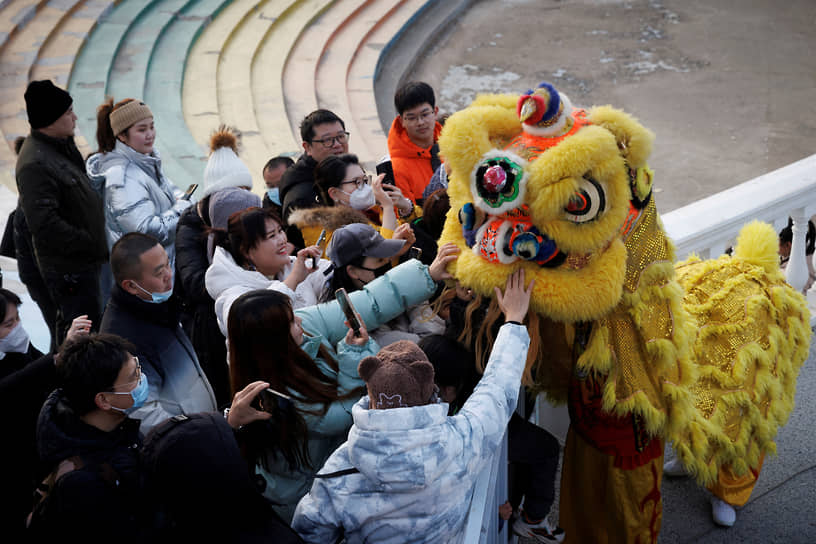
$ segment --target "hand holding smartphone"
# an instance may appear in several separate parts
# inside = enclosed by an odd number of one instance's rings
[[[261,390],[258,396],[259,405],[262,410],[271,413],[275,413],[276,410],[283,411],[289,410],[293,405],[291,397],[285,394],[279,392],[271,388],[266,388]]]
[[[322,247],[325,241],[326,237],[326,229],[322,229],[317,241],[316,240],[315,246],[322,250]],[[310,268],[314,268],[317,266],[317,262],[316,258],[312,257],[307,262],[307,266]]]
[[[340,288],[335,291],[336,298],[352,330],[355,337],[360,337],[361,324],[358,318],[355,310],[351,302],[345,289],[344,288]]]

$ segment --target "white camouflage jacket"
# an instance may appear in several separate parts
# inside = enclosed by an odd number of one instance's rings
[[[335,542],[343,530],[347,544],[367,542],[385,544],[460,542],[470,504],[476,477],[497,452],[508,422],[516,406],[529,340],[527,328],[514,323],[501,326],[484,375],[459,414],[447,417],[448,405],[443,403],[408,408],[368,409],[369,397],[363,397],[352,409],[353,424],[346,442],[331,455],[315,479],[310,492],[298,504],[291,526],[309,543]],[[330,477],[324,476],[349,470],[359,471]]]

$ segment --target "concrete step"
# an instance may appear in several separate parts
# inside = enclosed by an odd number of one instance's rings
[[[16,160],[13,150],[13,142],[19,136],[25,136],[29,131],[25,106],[24,93],[28,82],[29,70],[36,58],[41,46],[47,39],[50,34],[80,1],[76,0],[51,0],[47,2],[21,1],[8,3],[0,13],[3,21],[2,32],[3,39],[0,43],[0,64],[3,76],[0,80],[0,134],[5,145],[0,144],[0,167],[3,171],[2,179],[4,184],[16,189],[16,184],[12,183],[13,177],[12,171]]]
[[[144,100],[148,103],[161,125],[157,135],[157,144],[163,156],[172,156],[188,175],[188,179],[179,179],[175,182],[184,189],[188,181],[200,183],[206,163],[207,147],[199,144],[193,137],[184,119],[182,100],[182,89],[186,62],[194,42],[205,28],[229,2],[224,0],[198,0],[189,3],[172,19],[158,38],[153,47],[145,78]]]
[[[222,53],[236,28],[245,19],[259,13],[263,16],[262,6],[267,2],[255,0],[234,0],[223,7],[213,19],[199,34],[187,54],[182,87],[182,105],[184,118],[195,142],[204,149],[208,149],[209,141],[209,134],[223,122],[220,109],[218,79]]]
[[[42,45],[34,62],[29,69],[29,80],[52,79],[56,85],[65,88],[68,84],[68,80],[75,60],[83,44],[98,23],[120,0],[93,0],[77,3],[66,15],[53,30]]]
[[[119,44],[105,86],[105,95],[114,97],[115,102],[127,98],[132,98],[145,100],[145,89],[148,69],[154,48],[161,37],[180,11],[198,0],[161,0],[152,3],[138,15],[129,27]],[[167,178],[180,187],[185,188],[198,177],[185,169],[176,156],[170,153],[164,153],[158,141],[156,146],[162,155],[162,168]],[[153,115],[159,136],[170,123],[157,115]]]
[[[74,63],[69,80],[68,87],[74,101],[74,110],[78,116],[77,127],[78,136],[76,138],[81,150],[86,154],[97,147],[95,139],[96,127],[96,109],[105,99],[108,79],[122,42],[132,24],[139,19],[140,14],[151,7],[157,0],[147,2],[135,0],[123,0],[101,18],[93,31],[87,38]]]
[[[396,114],[393,99],[395,92],[413,70],[417,62],[425,57],[427,51],[472,4],[472,0],[428,0],[389,41],[380,54],[375,72],[374,82],[376,106],[383,132],[387,133]],[[436,89],[437,97],[440,89]]]
[[[387,151],[387,131],[382,129],[378,113],[374,82],[377,66],[384,48],[404,27],[427,2],[427,0],[405,0],[396,6],[369,31],[359,45],[355,56],[350,60],[346,77],[346,95],[353,120],[367,149],[366,161],[376,163]]]

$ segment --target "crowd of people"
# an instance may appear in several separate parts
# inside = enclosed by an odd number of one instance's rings
[[[510,461],[517,474],[505,514],[516,532],[543,542],[562,542],[564,531],[548,523],[560,446],[552,436],[516,414],[529,339],[524,323],[532,287],[519,270],[495,296],[504,315],[491,353],[479,365],[462,327],[474,297],[446,271],[460,250],[452,244],[436,246],[448,209],[446,170],[435,143],[442,129],[432,88],[424,83],[406,83],[395,95],[397,114],[388,137],[389,156],[371,176],[350,149],[344,120],[326,109],[310,113],[301,124],[303,154],[295,161],[285,155],[271,158],[261,171],[267,188],[262,198],[252,192],[252,174],[239,156],[239,133],[224,125],[213,130],[201,191],[184,193],[165,175],[155,137],[160,121],[140,99],[107,100],[97,108],[97,151],[84,159],[73,141],[76,118],[70,93],[47,80],[30,82],[24,95],[31,131],[20,143],[16,173],[19,200],[12,224],[20,276],[48,325],[52,340],[46,355],[34,348],[19,317],[20,297],[0,288],[0,397],[8,408],[11,433],[2,454],[10,473],[3,488],[2,534],[12,542],[116,535],[119,540],[221,539],[231,542],[453,542],[461,538],[475,478],[496,452],[505,431],[509,429]],[[348,295],[352,309],[334,299],[339,290]]]

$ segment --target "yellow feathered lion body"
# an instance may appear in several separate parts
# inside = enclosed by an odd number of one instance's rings
[[[739,472],[756,463],[761,452],[774,451],[773,437],[792,409],[797,373],[807,354],[810,336],[809,317],[804,298],[785,283],[777,262],[775,233],[769,225],[751,224],[742,231],[734,256],[708,261],[694,259],[675,265],[674,247],[664,233],[652,196],[652,173],[647,164],[654,135],[628,114],[609,106],[574,110],[566,97],[553,101],[550,87],[521,96],[485,95],[447,120],[439,141],[441,154],[450,168],[448,193],[452,205],[439,243],[454,242],[462,251],[449,270],[462,283],[487,298],[519,267],[535,282],[529,324],[534,345],[525,375],[526,384],[546,393],[551,400],[564,402],[572,373],[592,374],[602,380],[602,409],[615,415],[637,415],[649,434],[673,441],[679,455],[701,482],[712,482],[720,465],[729,463]],[[576,329],[590,324],[591,334],[578,355],[574,349]]]

